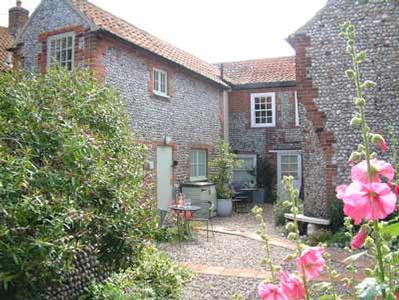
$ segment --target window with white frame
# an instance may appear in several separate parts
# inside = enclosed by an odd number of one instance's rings
[[[56,66],[64,67],[68,70],[72,70],[74,66],[75,37],[75,33],[71,32],[70,33],[66,33],[49,37],[47,43],[47,67]]]
[[[203,180],[206,179],[207,173],[207,151],[202,149],[193,149],[191,152],[190,175],[190,180],[193,181]]]
[[[153,72],[153,90],[155,94],[163,96],[167,96],[168,95],[167,78],[167,72],[163,70],[158,69],[154,69]]]
[[[291,176],[295,178],[293,179],[297,179],[299,174],[298,173],[299,167],[298,165],[299,163],[297,154],[292,155],[288,154],[284,154],[282,155],[281,156],[281,177],[284,178],[284,176]]]
[[[276,118],[275,107],[275,93],[258,93],[254,94],[251,94],[251,127],[274,127]]]

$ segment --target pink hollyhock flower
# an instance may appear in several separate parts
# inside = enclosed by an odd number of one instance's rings
[[[394,188],[394,192],[398,197],[399,195],[399,185],[396,185]]]
[[[363,161],[353,167],[352,168],[351,176],[353,181],[360,181],[365,183],[370,182],[381,182],[381,177],[386,177],[390,182],[394,177],[395,172],[393,167],[388,163],[381,160],[373,159],[370,161],[371,167],[371,180],[368,180],[367,165],[367,161]]]
[[[386,142],[384,141],[380,143],[379,146],[381,151],[383,152],[387,152],[389,149],[389,148]]]
[[[391,190],[388,184],[378,182],[366,183],[355,181],[349,185],[343,193],[342,189],[336,196],[343,200],[344,204],[344,213],[353,219],[356,224],[360,224],[363,219],[370,220],[377,220],[384,219],[393,212],[395,211],[397,198],[396,196]]]
[[[287,297],[290,300],[300,300],[305,299],[306,293],[303,285],[298,278],[294,275],[290,274],[286,272],[280,272],[280,282],[281,288],[283,292]]]
[[[304,250],[300,258],[297,259],[297,266],[299,273],[303,274],[304,273],[307,279],[310,280],[314,278],[318,277],[323,270],[325,265],[325,261],[323,257],[324,249],[323,247],[311,247],[313,248],[308,248]]]
[[[347,190],[347,185],[340,185],[336,187],[337,198],[342,200],[345,194],[346,188]]]
[[[262,282],[258,287],[258,294],[261,300],[289,300],[286,295],[282,292],[281,288],[275,285],[271,284],[266,284]]]
[[[367,233],[366,231],[361,229],[354,237],[352,240],[352,241],[351,245],[353,249],[358,249],[362,247],[367,237]]]

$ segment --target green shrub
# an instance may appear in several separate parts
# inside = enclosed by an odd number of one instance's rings
[[[0,299],[37,299],[46,286],[60,284],[73,268],[73,262],[80,251],[88,246],[95,246],[101,264],[104,268],[123,269],[134,264],[146,240],[153,237],[155,220],[143,181],[144,146],[135,142],[129,130],[123,104],[118,95],[108,88],[99,85],[92,74],[81,71],[72,73],[53,70],[46,75],[0,74],[0,81]]]
[[[343,228],[344,224],[344,219],[345,217],[343,209],[343,202],[340,200],[335,199],[330,202],[330,217],[331,223],[330,228],[332,231],[334,233],[338,231]]]
[[[129,269],[122,273],[115,273],[102,284],[98,283],[94,284],[90,289],[89,299],[100,300],[137,300],[150,299],[157,300],[170,299],[168,300],[180,299],[181,294],[184,284],[188,282],[192,276],[191,272],[184,268],[179,266],[170,259],[165,253],[157,251],[154,247],[147,247],[139,257],[138,264],[136,268]]]

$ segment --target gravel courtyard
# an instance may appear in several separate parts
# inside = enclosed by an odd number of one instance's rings
[[[183,296],[183,300],[220,299],[232,299],[235,295],[240,294],[246,299],[258,299],[256,295],[256,286],[265,278],[259,275],[265,274],[265,267],[261,264],[265,253],[262,242],[251,238],[245,237],[245,233],[254,233],[257,228],[257,223],[252,213],[247,214],[235,214],[231,217],[225,218],[214,218],[212,222],[215,228],[223,228],[227,231],[231,231],[231,234],[216,232],[214,238],[210,232],[209,241],[207,241],[205,232],[196,232],[197,238],[193,241],[183,242],[181,246],[177,243],[161,243],[157,247],[166,252],[177,262],[187,265],[200,271],[195,273],[195,278],[186,286]],[[268,224],[268,232],[272,239],[279,241],[282,246],[271,245],[271,250],[274,263],[282,266],[285,271],[295,271],[295,264],[291,261],[285,261],[286,256],[292,253],[292,244],[286,241],[274,226],[272,205],[264,205],[265,218]],[[334,262],[333,267],[340,272],[344,272],[344,264]],[[212,275],[201,271],[205,269],[215,271]],[[287,242],[287,248],[283,245]],[[240,231],[244,236],[239,235]]]

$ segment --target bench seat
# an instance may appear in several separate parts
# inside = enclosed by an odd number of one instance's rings
[[[297,217],[297,221],[313,224],[327,226],[331,224],[331,220],[319,218],[309,217],[302,214],[298,214]],[[294,215],[289,213],[284,214],[284,215],[286,219],[294,220]]]

